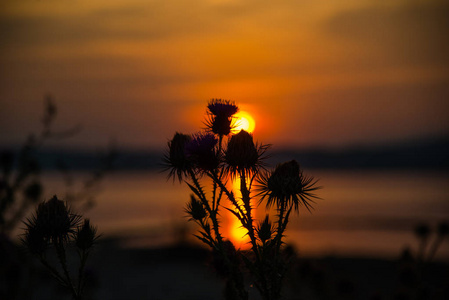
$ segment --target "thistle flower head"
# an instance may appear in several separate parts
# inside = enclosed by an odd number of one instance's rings
[[[232,116],[239,110],[235,103],[228,100],[216,99],[212,99],[209,103],[207,107],[209,116],[207,122],[206,120],[206,125],[209,130],[218,135],[222,136],[230,134],[232,127]]]
[[[68,239],[69,235],[74,233],[76,227],[79,223],[81,219],[81,216],[71,213],[70,208],[55,196],[49,200],[38,205],[35,216],[34,216],[26,223],[28,235],[31,231],[32,236],[37,231],[47,241],[65,241]]]
[[[190,200],[190,201],[187,205],[186,212],[190,215],[193,220],[200,220],[204,219],[207,215],[207,213],[202,203],[192,194]]]
[[[210,113],[216,116],[222,115],[227,117],[231,117],[233,115],[238,112],[238,108],[235,104],[234,102],[228,100],[218,99],[212,99],[208,104],[207,108]]]
[[[244,176],[257,172],[259,168],[263,166],[261,162],[262,156],[266,150],[270,146],[259,146],[254,143],[252,135],[242,129],[238,134],[232,136],[228,143],[225,155],[225,160],[227,164],[229,172],[234,175],[237,173]]]
[[[277,165],[276,169],[270,173],[260,176],[259,181],[259,188],[262,202],[267,197],[267,207],[276,204],[278,208],[286,204],[288,208],[293,204],[295,209],[297,212],[301,203],[309,210],[313,207],[309,202],[314,202],[312,198],[318,198],[313,192],[320,188],[315,186],[317,182],[313,177],[308,177],[303,174],[298,163],[294,160]]]
[[[97,233],[97,229],[93,226],[90,224],[90,220],[89,219],[85,219],[82,226],[78,227],[77,231],[75,235],[75,243],[77,247],[81,250],[86,251],[90,249],[93,245],[97,238],[98,238],[96,234]]]
[[[213,134],[209,133],[200,133],[193,136],[192,140],[186,145],[186,155],[200,171],[211,171],[217,168],[220,162],[220,156],[216,148],[218,140]]]
[[[191,164],[190,160],[186,157],[186,146],[191,140],[191,136],[180,133],[175,133],[173,138],[168,144],[168,152],[164,158],[164,162],[167,170],[169,170],[169,177],[173,177],[173,180],[177,176],[180,182],[182,179],[183,175],[185,175],[187,171],[191,169]]]

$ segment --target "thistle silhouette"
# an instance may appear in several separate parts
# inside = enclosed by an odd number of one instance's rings
[[[17,227],[30,209],[36,206],[43,200],[42,195],[45,188],[45,184],[40,177],[43,167],[38,158],[40,152],[47,142],[70,138],[80,131],[80,127],[76,126],[66,130],[55,130],[53,124],[57,116],[57,107],[52,97],[48,95],[45,99],[45,104],[40,131],[30,134],[18,152],[6,150],[0,152],[0,234],[10,235]],[[99,158],[98,168],[94,169],[83,183],[81,189],[70,188],[73,184],[74,179],[68,167],[62,159],[55,162],[66,184],[67,191],[64,198],[69,202],[85,209],[91,208],[94,204],[95,191],[102,179],[111,169],[116,155],[115,150],[111,148],[106,154]]]
[[[37,257],[55,279],[63,286],[68,289],[74,299],[83,299],[85,283],[85,265],[91,250],[98,237],[96,228],[91,225],[88,219],[82,219],[82,216],[73,213],[68,205],[54,196],[49,200],[39,204],[34,215],[25,222],[25,232],[22,238],[22,242],[26,249],[33,255]],[[74,246],[76,248],[79,258],[79,265],[77,279],[75,281],[69,269],[67,249]],[[52,264],[47,255],[51,247],[55,250],[59,264],[59,267]]]
[[[217,272],[226,278],[225,299],[246,300],[248,296],[244,281],[244,272],[249,273],[254,284],[264,300],[275,300],[281,297],[282,282],[287,270],[287,261],[283,254],[284,234],[292,210],[299,211],[299,207],[303,206],[308,210],[312,209],[313,199],[318,198],[315,194],[317,181],[303,174],[298,162],[292,161],[278,165],[273,171],[266,171],[264,162],[265,154],[270,146],[255,143],[252,135],[243,130],[232,136],[233,118],[238,109],[234,102],[220,99],[212,99],[207,106],[206,131],[191,135],[176,133],[170,142],[164,160],[169,176],[185,182],[193,192],[185,210],[192,220],[201,227],[195,236],[212,249]],[[240,223],[249,238],[251,247],[249,251],[237,251],[234,245],[222,235],[220,212],[223,210],[229,211]],[[253,218],[254,203],[265,203],[267,209],[274,207],[277,213],[273,222],[267,215],[262,222]],[[240,180],[241,199],[226,185],[230,179]],[[207,179],[212,183],[212,192],[208,195],[202,185]],[[229,202],[223,203],[224,197]],[[222,141],[227,136],[227,142]]]

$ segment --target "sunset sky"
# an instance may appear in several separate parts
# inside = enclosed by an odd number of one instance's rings
[[[166,0],[74,0],[1,0],[0,7],[0,145],[17,144],[24,140],[25,134],[38,128],[44,96],[50,93],[55,98],[59,111],[56,128],[62,129],[81,124],[84,130],[65,144],[69,146],[94,148],[107,144],[112,138],[122,147],[162,149],[176,130],[191,134],[203,126],[205,107],[210,98],[232,99],[256,120],[255,139],[282,147],[341,146],[380,144],[417,138],[449,134],[449,4],[445,1],[310,0],[306,1]]]

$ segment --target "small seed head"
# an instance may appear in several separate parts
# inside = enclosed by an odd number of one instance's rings
[[[260,223],[258,228],[257,231],[258,236],[262,242],[266,242],[267,240],[271,239],[273,232],[273,227],[271,222],[269,219],[268,215],[267,214],[263,222]]]
[[[191,140],[191,136],[180,133],[176,133],[173,138],[168,144],[169,149],[167,154],[165,156],[164,160],[167,170],[170,170],[169,176],[174,178],[177,176],[180,182],[182,180],[182,176],[191,168],[191,162],[186,155],[186,146]]]
[[[207,215],[207,213],[202,203],[192,194],[190,200],[190,201],[187,205],[186,212],[195,220],[200,220],[204,219]]]
[[[59,240],[67,240],[69,234],[73,233],[81,218],[80,216],[71,213],[70,210],[63,201],[60,200],[55,196],[48,201],[42,203],[38,206],[35,219],[32,226],[38,228],[43,234],[45,239],[54,241]]]
[[[96,235],[97,229],[93,226],[90,224],[90,220],[89,219],[85,219],[83,225],[79,227],[78,228],[75,237],[75,242],[77,247],[82,250],[85,251],[89,250],[93,245],[97,237]]]

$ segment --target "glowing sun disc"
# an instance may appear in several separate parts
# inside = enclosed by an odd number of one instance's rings
[[[236,118],[235,122],[235,126],[233,129],[234,132],[237,133],[241,130],[244,130],[250,133],[254,131],[255,127],[255,121],[250,114],[244,111],[240,111],[233,116]]]

